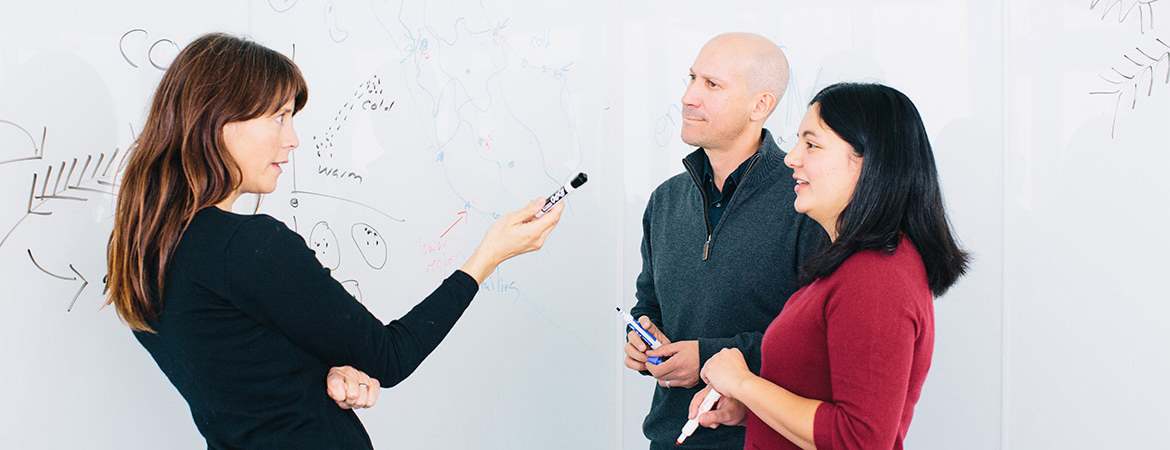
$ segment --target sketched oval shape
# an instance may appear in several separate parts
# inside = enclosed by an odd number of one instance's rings
[[[359,302],[363,302],[364,298],[361,290],[359,282],[356,280],[345,280],[340,283],[347,292]]]
[[[337,269],[340,263],[340,249],[336,235],[325,221],[319,221],[314,226],[310,234],[309,242],[309,246],[315,253],[322,266],[332,271]]]
[[[368,224],[359,222],[354,224],[351,228],[351,236],[361,256],[370,267],[376,270],[382,269],[385,265],[389,256],[389,247],[384,238],[375,228]]]

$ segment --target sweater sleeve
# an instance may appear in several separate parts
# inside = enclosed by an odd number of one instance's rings
[[[661,331],[662,327],[662,315],[656,292],[654,279],[651,242],[652,216],[652,210],[655,197],[652,193],[644,211],[642,223],[643,227],[643,233],[641,245],[642,267],[636,281],[636,304],[630,311],[631,316],[637,321],[642,315],[647,316]],[[623,335],[632,330],[628,326],[623,329]],[[650,376],[650,372],[644,370],[639,372],[645,376]]]
[[[242,223],[227,244],[225,269],[229,298],[242,311],[283,334],[293,343],[330,366],[350,365],[378,379],[384,388],[394,386],[411,374],[445,337],[468,306],[479,288],[474,279],[459,270],[453,273],[433,292],[404,316],[385,325],[345,290],[318,261],[303,239],[280,222],[268,216],[257,216]]]
[[[636,280],[636,289],[635,296],[637,301],[634,307],[629,311],[636,321],[640,316],[645,315],[655,324],[661,328],[661,311],[655,288],[651,242],[652,218],[652,211],[655,195],[651,195],[644,213],[642,222],[643,226],[643,233],[641,245],[642,268]]]
[[[710,338],[699,338],[699,364],[700,368],[704,366],[708,360],[721,350],[725,348],[737,348],[742,352],[749,368],[753,373],[760,374],[761,360],[761,347],[763,336],[762,332],[753,331],[740,333],[730,337]]]
[[[832,399],[821,404],[815,413],[814,426],[814,443],[819,450],[892,448],[896,439],[907,393],[917,337],[921,331],[921,322],[912,307],[910,290],[895,277],[888,277],[876,271],[841,278],[826,300],[824,315],[826,326]]]

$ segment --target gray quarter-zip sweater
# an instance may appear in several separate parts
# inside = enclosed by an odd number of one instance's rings
[[[712,227],[706,210],[709,203],[701,186],[703,149],[698,149],[682,161],[687,171],[669,179],[653,191],[643,216],[642,270],[636,281],[637,305],[630,311],[635,317],[648,316],[672,341],[699,340],[700,366],[722,348],[739,348],[744,354],[752,371],[759,373],[762,333],[781,310],[790,295],[797,290],[799,264],[828,241],[819,225],[794,209],[793,171],[783,164],[784,154],[767,130],[762,131],[759,153],[753,156],[719,223]],[[687,418],[689,405],[694,394],[703,387],[701,383],[693,388],[657,388],[642,430],[655,446],[673,444]],[[722,427],[697,431],[682,448],[708,449],[743,448],[743,427]]]

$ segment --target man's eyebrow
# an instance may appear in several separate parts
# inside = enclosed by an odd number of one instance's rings
[[[697,74],[692,67],[689,71],[690,74],[696,76],[720,83],[724,83],[726,80],[706,74]]]

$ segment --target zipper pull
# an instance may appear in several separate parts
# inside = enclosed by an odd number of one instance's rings
[[[703,261],[707,261],[709,258],[709,254],[711,242],[711,235],[708,235],[707,239],[704,245],[703,252]]]

